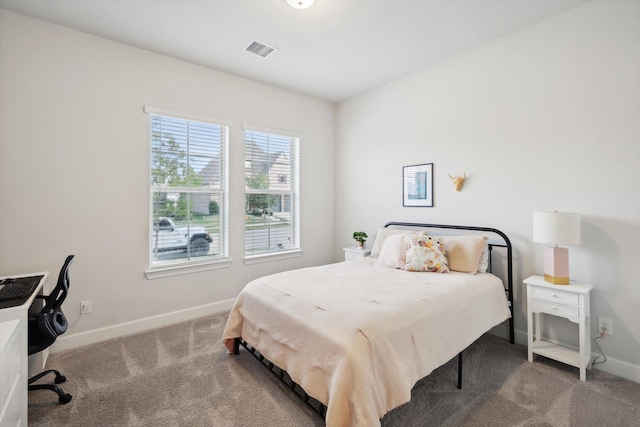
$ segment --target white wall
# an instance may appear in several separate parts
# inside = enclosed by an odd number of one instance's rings
[[[582,213],[582,245],[570,248],[571,279],[593,283],[591,321],[594,332],[597,315],[613,320],[614,335],[601,342],[609,361],[600,367],[640,381],[640,284],[637,267],[640,231],[640,1],[597,1],[465,54],[343,102],[337,107],[337,248],[351,244],[351,232],[362,229],[370,235],[369,246],[378,226],[392,220],[489,226],[505,231],[515,245],[515,323],[520,343],[526,335],[523,278],[542,272],[542,245],[532,243],[532,212],[538,210],[578,211]],[[402,165],[434,163],[434,208],[402,208]],[[577,332],[573,325],[555,321],[549,334],[577,345]],[[469,177],[461,192],[457,193],[447,175],[466,172]]]
[[[125,333],[153,324],[153,317],[186,310],[186,317],[228,305],[250,279],[272,272],[330,262],[334,255],[335,179],[334,108],[332,104],[4,11],[0,15],[0,274],[50,270],[53,282],[67,254],[77,255],[71,270],[72,288],[64,310],[72,323],[79,318],[80,300],[92,299],[93,313],[84,317],[62,338],[83,337],[78,343]],[[230,145],[230,248],[233,265],[229,268],[148,281],[143,274],[148,265],[149,169],[149,116],[142,113],[144,105],[221,118],[232,122]],[[301,133],[301,229],[303,257],[248,266],[243,264],[244,168],[243,122]],[[197,312],[192,309],[209,304],[213,305]]]

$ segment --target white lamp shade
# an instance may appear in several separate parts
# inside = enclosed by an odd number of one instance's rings
[[[581,222],[579,213],[551,212],[533,212],[533,241],[541,243],[560,245],[579,245],[581,240]]]

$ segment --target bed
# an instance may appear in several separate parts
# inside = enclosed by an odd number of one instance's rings
[[[306,401],[310,398],[320,403],[319,410],[325,417],[327,426],[377,426],[385,413],[409,401],[416,382],[458,355],[460,363],[462,351],[492,327],[509,320],[510,339],[513,344],[512,287],[512,254],[510,241],[504,233],[494,228],[392,222],[379,229],[372,252],[375,256],[339,263],[288,271],[259,278],[246,285],[233,306],[223,336],[223,343],[231,353],[238,354],[240,343],[282,379],[286,376],[293,391],[300,387],[299,393]],[[439,248],[444,255],[450,247],[449,258],[437,258],[422,262],[419,267],[430,272],[406,271],[407,265],[422,252]],[[455,256],[460,256],[460,246],[465,250],[474,247],[469,253],[475,265],[462,272],[453,268]],[[505,249],[506,256],[501,256],[498,263],[503,266],[505,282],[490,272],[494,262],[493,249],[497,247]],[[396,250],[404,241],[406,251]],[[405,261],[394,259],[403,253]],[[444,268],[446,274],[431,271]],[[482,266],[486,254],[488,267]],[[468,245],[473,235],[474,245]],[[462,266],[457,258],[455,266]]]

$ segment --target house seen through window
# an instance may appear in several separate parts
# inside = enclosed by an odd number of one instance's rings
[[[165,116],[151,113],[151,180],[150,195],[151,217],[149,250],[151,267],[193,263],[228,257],[227,228],[226,214],[227,210],[228,142],[228,126]]]
[[[274,134],[245,128],[245,256],[270,254],[300,250],[299,238],[299,138],[292,136]]]

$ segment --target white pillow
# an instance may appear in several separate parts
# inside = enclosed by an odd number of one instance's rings
[[[383,246],[384,242],[389,236],[406,233],[406,230],[396,229],[383,227],[379,227],[376,236],[374,243],[372,247],[370,257],[378,257]]]
[[[479,263],[483,248],[487,246],[486,243],[487,237],[479,235],[465,235],[463,236],[446,236],[444,239],[444,245],[450,270],[455,271],[473,274],[477,273],[479,267]]]
[[[375,265],[391,268],[400,269],[404,268],[406,260],[406,252],[405,233],[400,234],[395,234],[386,238],[375,263]]]
[[[485,244],[482,251],[479,262],[477,272],[480,273],[485,273],[488,271],[489,263],[489,251],[488,246],[489,245]]]

